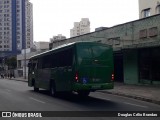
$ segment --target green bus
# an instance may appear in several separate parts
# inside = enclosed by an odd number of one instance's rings
[[[111,46],[104,44],[96,42],[76,42],[72,43],[66,44],[50,50],[46,52],[32,56],[29,60],[28,67],[29,67],[28,76],[28,86],[32,87],[33,86],[34,87],[34,91],[38,91],[39,89],[40,88],[45,89],[50,91],[51,95],[55,96],[57,93],[64,92],[76,92],[81,96],[88,96],[90,92],[98,90],[111,89],[113,89],[114,85],[114,75],[113,54],[113,50]]]

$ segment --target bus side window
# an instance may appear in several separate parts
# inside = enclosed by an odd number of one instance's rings
[[[59,67],[70,66],[72,66],[73,60],[73,50],[72,49],[68,49],[68,50],[60,52],[58,58],[59,62],[58,60],[59,64]]]
[[[28,71],[31,71],[32,66],[32,62],[31,64],[30,60],[27,66],[28,67]]]
[[[66,66],[72,66],[73,62],[73,49],[69,49],[68,51],[67,49],[67,53],[65,57],[66,61],[65,60],[66,64],[65,62]]]
[[[32,64],[30,61],[27,66],[28,67],[30,68]]]
[[[50,56],[50,60],[51,68],[59,67],[58,66],[58,61],[59,61],[57,53],[54,53],[54,54]]]
[[[52,55],[48,55],[42,58],[42,68],[51,68],[51,62],[52,64],[51,57],[50,56]]]
[[[28,66],[29,70],[33,70],[36,69],[37,65],[37,61],[35,60],[31,60],[33,61],[29,61]]]
[[[33,63],[32,66],[33,71],[36,67],[36,63]]]
[[[42,69],[42,67],[43,63],[42,58],[40,58],[36,61],[38,61],[37,64],[37,69]]]

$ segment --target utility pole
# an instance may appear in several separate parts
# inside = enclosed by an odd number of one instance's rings
[[[26,44],[25,42],[24,54],[24,79],[26,79]]]

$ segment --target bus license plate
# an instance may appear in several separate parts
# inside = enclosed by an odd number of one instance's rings
[[[93,85],[92,88],[94,89],[101,88],[101,86],[99,85]]]

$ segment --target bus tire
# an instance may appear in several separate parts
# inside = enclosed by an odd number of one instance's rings
[[[57,97],[57,92],[56,89],[54,80],[51,84],[50,91],[51,96],[55,97],[56,95]]]
[[[90,91],[78,91],[78,95],[82,97],[87,97],[90,93]]]
[[[39,87],[38,89],[35,84],[35,80],[33,80],[34,91],[37,92],[39,91]]]
[[[34,85],[34,91],[37,92],[39,91],[39,88],[36,88]]]

